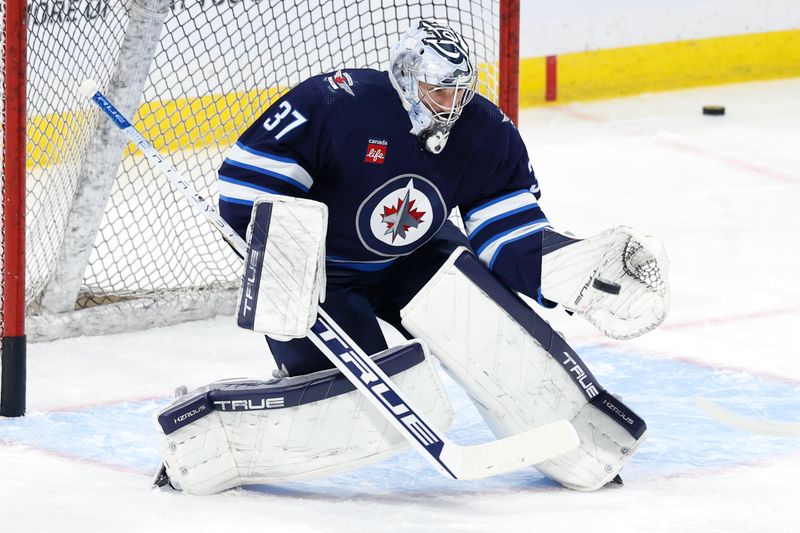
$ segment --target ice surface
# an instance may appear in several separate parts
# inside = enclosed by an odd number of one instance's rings
[[[268,377],[271,366],[262,338],[237,329],[231,317],[148,331],[29,345],[29,415],[22,419],[0,419],[0,522],[2,531],[548,531],[798,531],[800,522],[800,441],[756,436],[723,427],[695,407],[693,396],[702,394],[741,414],[785,422],[800,422],[800,356],[797,345],[800,306],[798,234],[800,230],[800,79],[735,85],[523,111],[519,121],[543,190],[542,206],[556,226],[583,236],[621,222],[662,237],[671,256],[672,312],[662,328],[633,341],[608,341],[579,320],[555,311],[544,313],[571,341],[598,378],[649,422],[649,439],[624,473],[625,487],[583,494],[563,489],[531,470],[474,482],[449,482],[411,452],[370,467],[326,479],[276,486],[260,486],[209,497],[192,497],[149,490],[149,476],[158,465],[151,415],[176,385],[198,386],[223,377]],[[463,443],[487,439],[488,433],[464,394],[448,380],[446,386],[459,415],[450,436]],[[705,104],[726,105],[726,117],[702,116]]]

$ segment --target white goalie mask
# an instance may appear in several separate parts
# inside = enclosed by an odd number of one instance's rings
[[[477,72],[470,57],[468,46],[462,37],[444,22],[434,19],[424,19],[406,31],[390,52],[390,80],[400,96],[412,122],[411,133],[417,136],[427,151],[437,154],[443,150],[451,129],[474,94],[477,81]]]

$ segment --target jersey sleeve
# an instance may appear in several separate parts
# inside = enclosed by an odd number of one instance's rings
[[[324,101],[317,78],[311,78],[288,92],[268,108],[241,136],[229,151],[218,172],[219,208],[221,216],[244,238],[254,200],[264,193],[298,196],[304,196],[312,186],[323,159],[325,109],[321,106]]]
[[[527,151],[517,129],[506,119],[501,125],[502,134],[497,136],[506,141],[497,152],[500,156],[496,169],[477,199],[460,207],[469,240],[479,259],[502,281],[511,289],[536,299],[541,305],[550,305],[540,297],[541,275],[542,231],[550,225],[538,202],[541,194]]]

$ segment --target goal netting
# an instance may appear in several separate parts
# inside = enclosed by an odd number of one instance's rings
[[[471,41],[481,69],[480,92],[497,102],[499,93],[500,0],[330,0],[326,1],[204,0],[28,0],[27,113],[27,237],[26,300],[29,338],[40,339],[115,331],[169,323],[233,311],[242,265],[215,231],[172,189],[168,183],[77,90],[83,79],[93,78],[144,134],[202,194],[216,202],[216,171],[233,141],[280,93],[309,76],[343,67],[385,68],[390,46],[413,20],[426,16],[445,19]]]

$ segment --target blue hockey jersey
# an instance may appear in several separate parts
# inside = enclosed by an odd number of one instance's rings
[[[411,121],[385,71],[357,68],[312,77],[286,93],[243,133],[219,169],[220,214],[244,237],[254,199],[265,191],[322,201],[330,209],[326,247],[328,267],[371,271],[386,268],[400,256],[408,255],[433,237],[454,207],[460,209],[470,241],[478,257],[509,287],[537,299],[540,282],[542,229],[549,224],[538,204],[539,189],[525,146],[514,124],[491,102],[476,94],[452,129],[444,150],[439,155],[424,151],[410,131]]]

